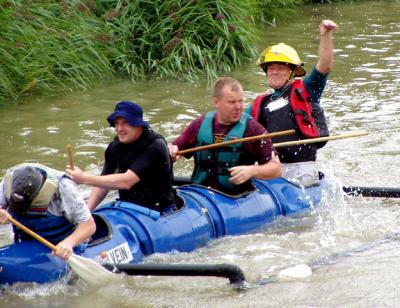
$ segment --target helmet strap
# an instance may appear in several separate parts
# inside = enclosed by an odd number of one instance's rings
[[[290,72],[290,76],[289,74],[288,80],[289,82],[293,80],[295,76],[295,69],[292,70],[291,68]]]

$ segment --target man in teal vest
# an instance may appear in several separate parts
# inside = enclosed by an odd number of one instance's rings
[[[321,137],[329,135],[323,109],[320,104],[320,98],[327,82],[327,77],[332,68],[333,62],[333,52],[332,31],[338,28],[334,21],[324,20],[319,26],[320,34],[319,57],[317,64],[310,74],[303,80],[299,78],[307,74],[295,49],[283,43],[271,46],[265,49],[262,55],[260,66],[266,74],[268,84],[274,91],[257,97],[252,104],[246,111],[250,114],[270,132],[294,129],[296,134],[273,138],[274,143]],[[318,148],[324,146],[327,142],[279,148],[279,157],[282,164],[282,176],[303,186],[309,186],[317,184],[319,180],[319,175],[315,163]]]
[[[240,143],[210,150],[197,151],[194,155],[195,166],[192,178],[193,183],[211,187],[232,195],[241,193],[252,189],[251,178],[269,179],[279,177],[281,173],[281,165],[276,155],[270,138],[243,143]],[[175,161],[178,151],[209,144],[218,143],[229,140],[265,134],[266,130],[262,126],[249,116],[243,113],[243,107],[244,97],[242,87],[237,80],[227,77],[222,77],[215,82],[212,101],[216,110],[208,113],[190,123],[179,137],[169,145],[170,154]]]
[[[0,185],[0,223],[7,223],[9,215],[13,216],[16,220],[57,246],[56,254],[64,259],[68,259],[74,250],[81,254],[86,247],[85,243],[96,230],[96,226],[93,218],[78,190],[78,186],[62,172],[53,169],[39,164],[28,163],[18,165],[8,170]],[[33,240],[21,230],[14,228],[15,242]]]

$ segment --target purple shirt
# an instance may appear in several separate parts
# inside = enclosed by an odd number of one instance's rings
[[[246,152],[251,154],[260,165],[267,163],[272,157],[272,152],[275,152],[272,142],[270,138],[265,138],[267,139],[256,140],[243,143],[243,150]],[[202,122],[203,122],[205,115],[203,115],[199,118],[194,120],[187,126],[179,137],[172,142],[172,144],[177,145],[179,150],[183,150],[196,147],[197,143],[197,136]],[[214,143],[222,140],[234,125],[235,124],[227,125],[221,124],[217,121],[217,117],[215,117],[213,127]],[[244,137],[249,137],[267,133],[264,127],[252,118],[250,118],[244,133]],[[189,157],[194,156],[192,152],[184,157]]]

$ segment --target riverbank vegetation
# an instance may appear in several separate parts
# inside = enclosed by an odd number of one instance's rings
[[[173,77],[192,80],[201,75],[211,80],[219,73],[230,71],[244,62],[257,56],[255,45],[260,28],[266,25],[272,25],[279,19],[291,13],[295,7],[304,4],[301,0],[131,0],[88,0],[82,1],[30,0],[16,0],[12,1],[0,0],[0,104],[15,99],[29,92],[46,93],[61,90],[84,90],[98,80],[110,78],[116,74],[126,75],[133,80],[152,77]]]

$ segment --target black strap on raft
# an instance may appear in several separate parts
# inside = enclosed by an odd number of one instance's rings
[[[190,176],[174,176],[173,180],[173,184],[174,186],[178,186],[192,184],[192,181]]]
[[[374,197],[398,198],[400,198],[400,190],[399,188],[381,187],[361,187],[349,186],[345,186],[344,185],[343,190],[346,194],[353,196]]]
[[[105,264],[104,267],[111,271],[118,273],[122,272],[128,275],[141,275],[164,276],[211,276],[229,278],[231,284],[241,284],[246,282],[245,276],[242,270],[236,265],[222,263],[224,264],[146,264]]]

